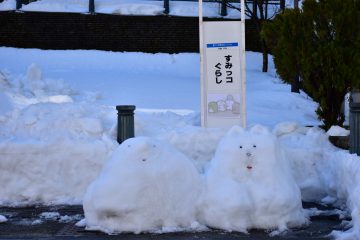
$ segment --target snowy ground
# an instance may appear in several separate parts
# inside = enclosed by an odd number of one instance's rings
[[[164,11],[163,1],[145,0],[103,0],[99,1],[95,0],[95,8],[97,13],[131,15],[162,15]],[[68,12],[75,12],[84,13],[88,12],[89,0],[39,0],[24,6],[20,9],[23,11]],[[189,1],[170,1],[170,15],[177,16],[198,16],[198,3]],[[209,17],[220,17],[219,13],[220,9],[219,4],[217,3],[204,2],[204,16]],[[16,10],[16,0],[4,0],[4,2],[0,4],[0,11],[12,10]],[[228,18],[239,18],[241,14],[236,10],[228,9]],[[278,7],[269,6],[269,12],[277,11]],[[287,0],[286,3],[287,7],[292,7],[293,1]],[[238,6],[241,4],[233,4]]]
[[[221,129],[203,129],[199,127],[199,54],[163,54],[121,53],[94,51],[47,51],[27,49],[0,48],[0,101],[0,182],[3,186],[0,192],[0,204],[9,205],[43,203],[47,204],[64,203],[68,204],[81,203],[87,186],[97,178],[104,164],[118,146],[115,140],[116,130],[116,113],[113,106],[121,104],[135,104],[138,108],[135,115],[136,135],[148,137],[171,144],[173,148],[185,155],[195,164],[200,174],[204,173],[226,131]],[[326,132],[316,127],[305,127],[320,124],[314,112],[317,106],[307,95],[290,93],[290,86],[282,84],[275,74],[272,62],[269,73],[261,73],[261,55],[257,53],[247,52],[247,96],[248,122],[249,126],[260,124],[267,127],[278,140],[290,166],[291,174],[301,191],[302,199],[346,206],[353,218],[353,228],[345,234],[334,233],[340,238],[358,239],[360,227],[359,158],[332,146],[328,141]]]

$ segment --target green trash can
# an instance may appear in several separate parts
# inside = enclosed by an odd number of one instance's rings
[[[349,121],[350,133],[350,145],[349,149],[350,153],[355,153],[360,156],[360,92],[356,91],[352,91],[351,93],[350,102],[350,117]]]
[[[117,136],[117,140],[120,145],[123,141],[124,141],[129,138],[133,138],[135,136],[134,123],[134,110],[137,108],[133,105],[117,105],[116,108],[118,112],[118,121]]]

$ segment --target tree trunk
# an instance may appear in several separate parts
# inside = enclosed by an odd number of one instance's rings
[[[294,9],[298,9],[299,5],[298,2],[299,4],[299,0],[294,0]]]
[[[257,15],[257,11],[258,5],[257,7],[258,3],[257,5],[257,0],[253,0],[253,4],[252,8],[253,6],[252,13],[252,19],[257,19],[258,18]]]
[[[264,39],[260,40],[262,41],[262,51],[263,61],[262,72],[268,72],[268,49]]]
[[[284,12],[285,8],[285,0],[280,0],[280,8],[281,12]]]
[[[291,84],[291,92],[298,93],[300,93],[300,85],[299,76],[297,76],[299,75],[295,76]]]

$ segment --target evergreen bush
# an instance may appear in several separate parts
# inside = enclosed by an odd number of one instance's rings
[[[304,89],[319,105],[317,112],[318,116],[324,123],[326,129],[333,125],[342,125],[344,120],[343,114],[341,111],[344,96],[350,88],[360,88],[360,0],[305,0],[301,10],[287,10],[282,14],[277,16],[272,22],[268,23],[264,26],[262,34],[270,47],[274,57],[275,66],[278,74],[285,82],[291,83],[296,76],[300,76],[302,80],[302,85]]]

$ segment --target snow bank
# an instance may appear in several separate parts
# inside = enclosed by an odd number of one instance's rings
[[[202,181],[200,176],[190,160],[171,146],[147,137],[139,137],[137,138],[129,139],[122,143],[107,162],[100,176],[89,187],[84,198],[84,206],[87,228],[93,230],[100,230],[108,233],[131,232],[158,232],[177,231],[192,228],[198,226],[196,222],[196,206],[201,190]]]
[[[5,101],[1,103],[0,120],[1,124],[0,141],[0,182],[4,183],[0,195],[0,204],[13,205],[28,203],[80,203],[87,186],[98,174],[105,160],[116,144],[112,138],[111,128],[113,123],[107,121],[108,108],[84,102],[73,102],[71,95],[73,91],[60,81],[43,78],[41,69],[31,64],[25,77],[9,78],[3,74],[3,81],[0,81],[1,93],[0,97]]]
[[[203,210],[203,216],[205,221],[209,226],[230,231],[236,231],[247,232],[248,229],[276,229],[281,232],[288,228],[305,224],[308,222],[302,208],[300,190],[291,175],[289,164],[285,159],[275,137],[265,128],[261,126],[255,126],[249,131],[245,131],[238,127],[233,127],[220,142],[207,174],[207,189],[204,197]]]
[[[95,0],[95,9],[97,13],[129,15],[163,15],[164,13],[163,1],[141,0]],[[39,0],[22,6],[21,11],[28,11],[59,12],[88,13],[88,0]],[[193,2],[181,1],[170,1],[170,11],[169,15],[177,16],[196,17],[198,16],[198,2],[194,1]],[[220,17],[220,4],[212,2],[203,2],[203,15],[206,17]],[[16,0],[4,0],[4,2],[0,3],[0,11],[11,10],[16,10]],[[228,8],[228,12],[226,18],[240,18],[240,12],[237,10],[232,8]],[[268,13],[270,17],[275,12],[279,11],[279,6],[269,5]],[[287,0],[286,3],[286,7],[291,8],[293,7],[293,1]],[[241,3],[232,3],[235,7],[239,8]],[[250,3],[248,8],[252,9],[252,5]]]

